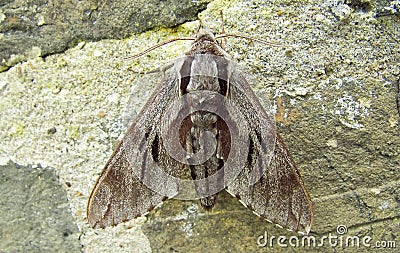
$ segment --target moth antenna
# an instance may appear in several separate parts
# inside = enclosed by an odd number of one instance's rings
[[[199,34],[200,31],[203,25],[202,22],[202,21],[199,17],[198,21],[199,19],[199,25],[196,32],[196,35]]]
[[[167,41],[162,42],[151,47],[139,53],[129,57],[123,58],[123,60],[132,60],[140,57],[160,47],[165,45],[176,41],[187,40],[195,40],[195,38],[185,37],[187,38],[177,38],[171,39]]]
[[[225,35],[224,23],[223,12],[224,11],[220,10],[221,24],[221,34],[224,35]]]
[[[256,41],[269,46],[282,47],[294,47],[290,45],[284,45],[267,41],[262,39],[260,39],[253,37],[245,35],[231,34],[222,34],[217,36],[216,35],[216,39],[224,38],[229,37],[240,38],[247,39],[252,41]]]
[[[221,36],[226,35],[224,27],[224,23],[223,12],[224,11],[220,10],[221,24]],[[222,43],[221,41],[221,46],[224,50],[226,47],[226,36],[224,37],[220,37],[223,38]]]

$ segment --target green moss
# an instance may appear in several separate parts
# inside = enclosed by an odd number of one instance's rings
[[[10,133],[9,131],[9,136],[12,137],[20,137],[24,135],[25,130],[26,126],[25,123],[21,122],[15,122],[11,129]]]

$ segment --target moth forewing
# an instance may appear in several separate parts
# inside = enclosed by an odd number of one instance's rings
[[[275,127],[272,115],[267,113],[252,90],[245,77],[241,72],[236,72],[237,74],[233,75],[230,87],[230,99],[237,102],[238,106],[249,123],[251,144],[248,150],[248,159],[247,163],[233,183],[227,186],[226,190],[232,195],[239,198],[240,202],[260,216],[271,222],[279,225],[289,230],[293,230],[305,233],[309,232],[312,221],[312,203],[308,193],[305,188],[299,172],[293,160],[279,135],[275,131]],[[272,146],[274,146],[272,156],[271,149],[265,148]]]
[[[302,231],[308,234],[312,220],[312,204],[294,162],[275,129],[273,118],[265,110],[258,100],[247,81],[244,73],[239,70],[230,57],[218,44],[211,32],[200,32],[186,55],[168,66],[159,85],[139,114],[104,168],[89,199],[88,210],[88,220],[93,227],[104,227],[116,224],[142,215],[167,198],[200,199],[200,204],[208,210],[214,206],[218,192],[224,188],[246,206],[265,219],[288,229]],[[183,180],[179,177],[184,169],[189,169],[192,180]]]
[[[175,88],[175,79],[170,75],[165,75],[163,80],[157,87],[149,99],[136,118],[107,163],[97,181],[89,199],[87,211],[89,223],[94,227],[102,227],[102,228],[120,223],[142,215],[156,206],[168,196],[163,196],[153,190],[148,188],[134,172],[141,171],[140,167],[132,167],[133,163],[127,160],[132,157],[132,150],[129,150],[130,145],[138,144],[143,148],[140,150],[136,150],[143,153],[143,161],[154,155],[150,150],[160,150],[157,158],[164,164],[170,164],[171,175],[179,176],[181,168],[178,163],[165,157],[159,137],[160,114],[164,110],[166,105],[177,96]]]

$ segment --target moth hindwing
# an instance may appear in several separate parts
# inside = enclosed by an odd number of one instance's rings
[[[200,204],[206,209],[211,209],[215,204],[218,192],[224,189],[240,200],[240,202],[260,216],[271,222],[288,229],[308,233],[313,219],[312,203],[296,166],[281,138],[275,131],[274,118],[267,114],[246,80],[245,76],[236,66],[229,56],[220,46],[212,33],[205,31],[198,34],[189,51],[166,69],[162,80],[125,135],[104,168],[90,196],[87,210],[89,223],[94,227],[107,227],[143,215],[167,198],[192,199],[200,199]],[[183,177],[185,171],[189,171],[190,179]]]

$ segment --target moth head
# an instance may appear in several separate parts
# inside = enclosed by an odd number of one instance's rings
[[[200,42],[204,42],[208,41],[212,43],[217,43],[217,42],[213,33],[209,30],[202,30],[197,33],[195,41],[194,40],[193,44]]]
[[[197,54],[202,54],[211,53],[217,55],[223,55],[222,49],[220,45],[211,31],[207,30],[203,30],[199,32],[198,32],[194,41],[188,54],[192,55]]]

